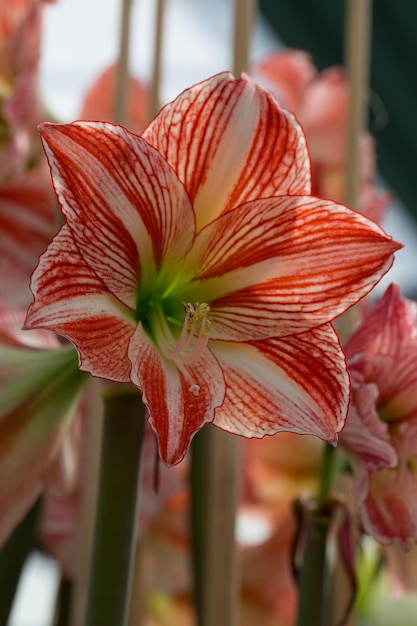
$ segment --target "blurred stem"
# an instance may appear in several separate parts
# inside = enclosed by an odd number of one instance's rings
[[[331,493],[334,482],[336,471],[335,457],[336,453],[336,448],[326,442],[324,446],[320,475],[319,491],[318,496],[318,506],[324,505],[327,501]]]
[[[333,507],[329,506],[329,502],[337,468],[336,463],[336,448],[325,442],[321,467],[320,480],[317,501],[307,513],[307,532],[303,563],[301,570],[299,582],[299,592],[297,622],[297,626],[324,626],[327,616],[324,609],[327,605],[325,593],[327,571],[326,558],[328,533],[332,519]]]
[[[27,557],[36,544],[37,531],[39,516],[41,508],[41,500],[39,499],[32,507],[24,519],[15,529],[0,551],[0,626],[7,626],[9,616],[13,603],[22,570]]]
[[[141,456],[145,424],[145,409],[138,391],[133,389],[109,395],[104,397],[105,406],[97,513],[87,611],[86,626],[124,626],[126,622],[130,597],[132,564],[135,551]]]
[[[306,542],[304,554],[304,558],[299,581],[299,597],[298,601],[297,626],[324,626],[325,614],[324,610],[326,567],[326,554],[327,540],[331,519],[331,513],[324,509],[320,510],[314,510],[309,513]]]
[[[234,626],[238,623],[239,601],[238,553],[235,537],[236,517],[240,494],[241,442],[239,438],[207,424],[193,443],[192,470],[192,515],[195,583],[195,594],[199,626]]]
[[[206,512],[207,497],[206,499],[207,487],[207,449],[205,427],[202,430],[198,431],[192,441],[191,448],[191,528],[192,554],[194,604],[196,609],[198,624],[202,624],[203,578],[204,544]]]
[[[70,622],[70,615],[73,591],[73,583],[68,577],[63,576],[60,581],[59,587],[56,600],[55,613],[53,620],[53,626],[68,626]]]

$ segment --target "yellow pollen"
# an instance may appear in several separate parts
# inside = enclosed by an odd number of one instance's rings
[[[184,302],[183,307],[186,314],[187,326],[187,331],[200,336],[207,337],[211,323],[211,321],[209,317],[210,307],[207,303],[201,303],[197,302],[193,304]]]

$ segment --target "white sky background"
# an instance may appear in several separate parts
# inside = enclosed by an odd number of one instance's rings
[[[71,121],[77,117],[83,95],[97,75],[117,59],[121,0],[58,0],[46,8],[41,71],[41,92],[51,112],[61,121]],[[164,35],[162,97],[163,101],[171,100],[186,87],[213,74],[232,68],[232,0],[166,0],[167,10]],[[417,230],[413,222],[398,206],[390,211],[385,227],[388,233],[406,244],[405,250],[398,253],[394,267],[381,285],[380,290],[392,281],[396,281],[408,292],[417,291],[416,267],[417,263]],[[141,78],[149,78],[152,58],[155,0],[133,0],[131,32],[131,70]],[[279,46],[278,41],[264,23],[258,22],[256,29],[252,56],[256,59]],[[23,605],[31,605],[30,622],[25,611],[15,611],[9,626],[47,626],[44,611],[37,617],[34,603],[25,601]],[[43,573],[37,569],[36,580]],[[50,585],[50,575],[43,580]]]
[[[121,0],[59,0],[46,8],[44,45],[41,69],[41,86],[52,112],[68,120],[77,116],[82,95],[101,70],[116,60],[118,51],[120,12]],[[166,0],[166,11],[164,33],[162,94],[165,101],[171,100],[186,87],[213,74],[232,68],[232,0]],[[133,72],[141,78],[149,79],[152,65],[155,0],[133,0],[131,28],[130,65]],[[258,57],[277,46],[277,40],[266,27],[259,24],[256,30],[254,48]]]

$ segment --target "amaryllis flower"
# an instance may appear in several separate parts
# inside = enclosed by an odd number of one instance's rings
[[[398,538],[406,548],[410,539],[417,540],[417,311],[417,304],[402,296],[397,285],[391,285],[378,303],[346,345],[346,352],[352,380],[352,402],[346,426],[341,441],[350,454],[353,462],[355,491],[360,517],[365,530],[382,543],[389,543]]]
[[[80,367],[96,376],[137,385],[149,410],[151,424],[159,439],[160,456],[169,465],[182,459],[193,435],[206,421],[239,435],[260,437],[282,430],[315,434],[334,443],[345,422],[349,392],[344,356],[330,321],[368,292],[391,265],[397,244],[374,223],[347,208],[310,196],[310,165],[304,135],[292,115],[282,111],[273,98],[245,76],[238,80],[224,72],[185,91],[173,102],[167,105],[140,137],[109,123],[79,122],[67,125],[42,125],[41,132],[59,202],[67,220],[41,259],[31,284],[35,299],[28,312],[27,328],[50,328],[72,340],[80,353]]]
[[[79,409],[79,401],[88,377],[77,369],[77,356],[73,346],[62,346],[52,333],[39,330],[28,333],[21,330],[24,314],[0,302],[0,512],[0,546],[28,510],[40,493],[60,452],[61,446]]]

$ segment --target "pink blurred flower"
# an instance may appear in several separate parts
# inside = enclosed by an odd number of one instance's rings
[[[44,251],[51,240],[55,231],[56,207],[56,201],[47,171],[40,168],[0,184],[0,297],[15,306],[23,308],[27,307],[31,299],[31,293],[29,288],[30,276],[37,264],[40,254]]]
[[[32,165],[35,158],[33,140],[36,133],[36,126],[43,116],[41,103],[38,91],[38,66],[40,51],[42,13],[44,5],[50,0],[2,0],[0,7],[0,98],[1,126],[0,147],[2,158],[0,168],[0,182],[19,173],[26,168],[30,160]]]
[[[383,544],[398,539],[406,549],[410,540],[417,540],[417,303],[402,297],[397,285],[391,285],[375,308],[366,318],[345,346],[352,383],[352,402],[346,426],[340,441],[349,452],[353,461],[355,490],[360,517],[365,530]]]
[[[90,120],[113,121],[114,117],[114,103],[116,88],[116,81],[117,65],[112,65],[103,71],[89,89],[84,98],[80,114],[80,119],[85,120]],[[127,125],[132,132],[141,133],[149,121],[148,104],[148,91],[144,84],[134,77],[130,77],[128,88],[128,110],[127,114],[128,120]]]
[[[345,173],[347,138],[347,127],[349,100],[349,87],[343,69],[338,67],[332,67],[318,73],[312,62],[309,53],[297,50],[285,50],[271,54],[261,61],[255,71],[276,96],[281,105],[294,113],[305,131],[312,162],[313,193],[343,203],[345,199]],[[375,170],[374,141],[369,133],[363,133],[361,140],[361,172],[360,211],[379,223],[383,216],[384,211],[390,200],[390,195],[377,189],[374,182]]]

